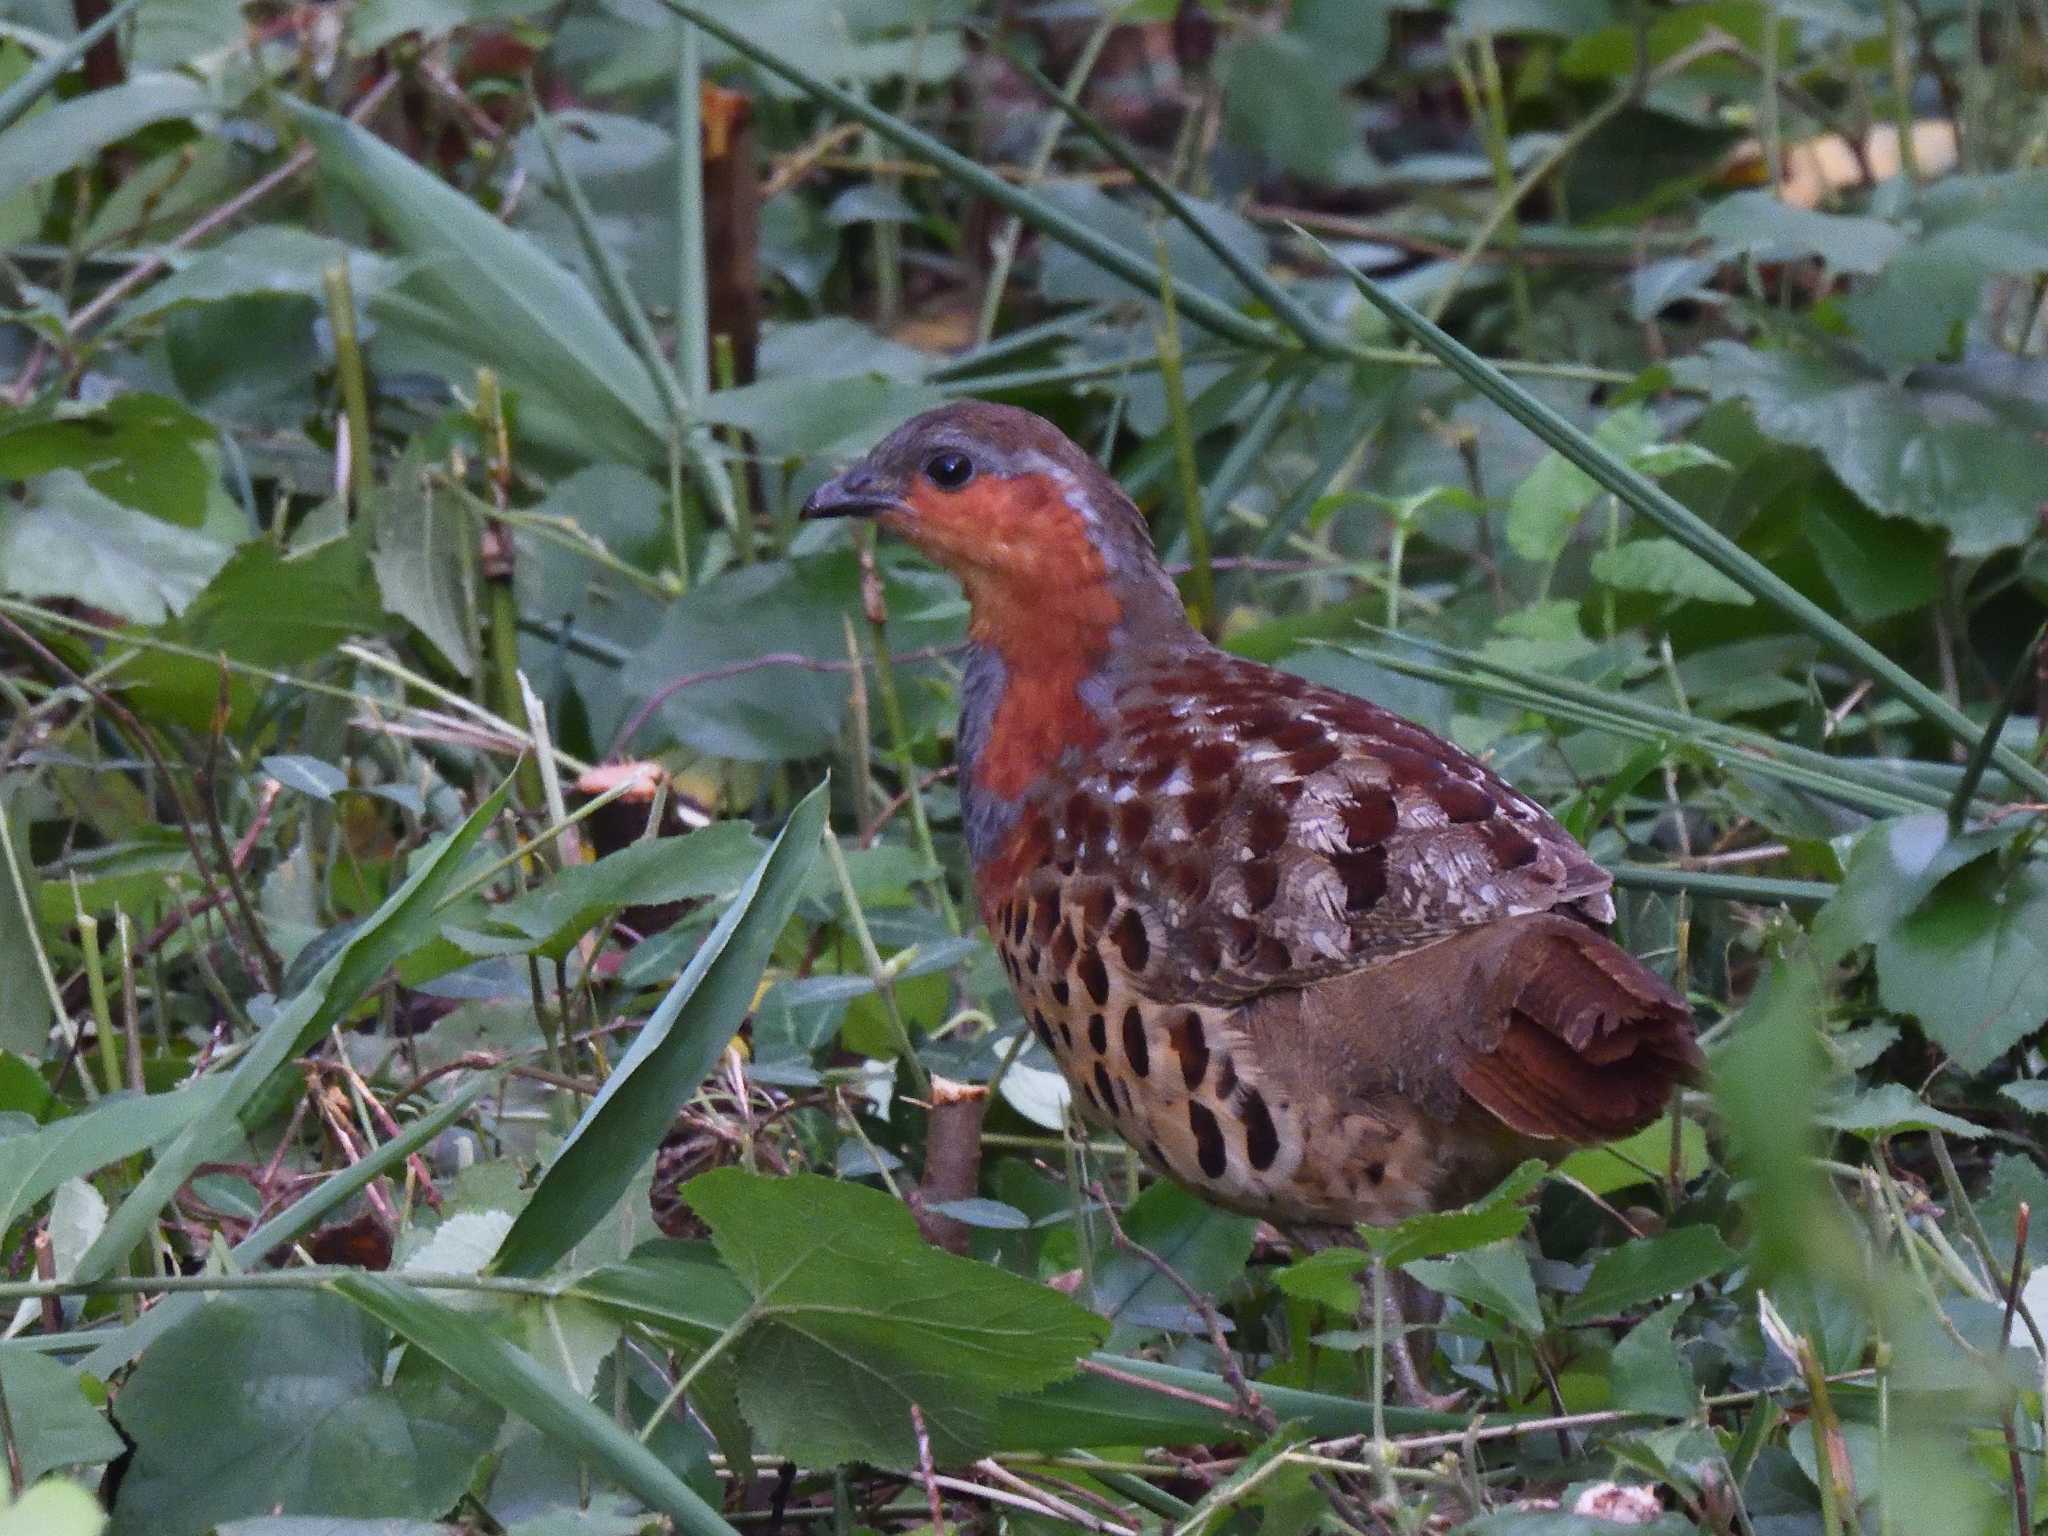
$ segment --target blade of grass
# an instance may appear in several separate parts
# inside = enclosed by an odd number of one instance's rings
[[[695,412],[711,386],[706,233],[704,215],[700,39],[696,28],[685,20],[680,23],[680,48],[674,84],[678,159],[676,225],[677,253],[676,284],[677,362],[685,400]]]
[[[493,1332],[476,1316],[455,1310],[385,1277],[358,1273],[335,1279],[333,1289],[550,1439],[576,1452],[693,1536],[737,1536],[736,1532],[656,1455],[587,1400],[569,1391],[560,1376]]]
[[[1150,298],[1156,295],[1163,277],[1155,265],[1085,226],[1068,214],[894,116],[778,57],[770,46],[731,29],[684,0],[660,0],[666,9],[694,24],[748,60],[867,127],[909,155],[939,168],[948,178],[1010,212]],[[1210,294],[1174,278],[1176,297],[1191,321],[1233,341],[1267,351],[1289,347],[1289,342]]]
[[[2048,646],[2048,623],[2044,623],[2021,649],[2018,660],[1998,703],[1985,724],[1984,733],[1970,755],[1947,807],[1947,815],[1951,836],[1962,830],[1970,805],[1990,759],[1991,751],[2001,738],[2005,724],[2034,682],[2044,646]],[[2048,733],[2048,721],[2039,722],[2038,728]]]
[[[236,1264],[245,1267],[261,1264],[272,1251],[297,1241],[374,1179],[397,1168],[464,1115],[478,1099],[498,1085],[500,1073],[480,1073],[448,1099],[358,1161],[326,1179],[292,1205],[254,1229],[229,1251]],[[80,1370],[104,1379],[130,1363],[171,1326],[205,1302],[204,1294],[186,1293],[163,1297],[136,1321],[103,1338],[80,1364]]]
[[[419,860],[407,878],[302,990],[284,1002],[231,1068],[217,1107],[202,1123],[189,1125],[162,1151],[80,1259],[74,1278],[93,1281],[107,1276],[147,1234],[160,1213],[213,1148],[221,1129],[309,1039],[322,1033],[379,980],[387,968],[431,931],[436,903],[457,878],[466,855],[501,811],[512,787],[509,777],[453,834]]]
[[[1475,655],[1417,641],[1458,660],[1466,669],[1437,665],[1395,652],[1361,647],[1344,647],[1354,655],[1406,676],[1484,693],[1553,717],[1570,720],[1638,740],[1665,739],[1723,752],[1739,752],[1742,767],[1821,793],[1866,810],[1888,814],[1940,807],[1946,801],[1943,791],[1918,784],[1889,767],[1833,757],[1741,727],[1653,705],[1618,692],[1602,691],[1560,676],[1535,677]]]
[[[1605,866],[1619,887],[1649,891],[1688,894],[1709,898],[1772,905],[1817,905],[1832,899],[1837,887],[1829,882],[1774,878],[1629,863],[1613,863]]]
[[[983,40],[1029,80],[1055,109],[1080,128],[1087,138],[1168,211],[1180,224],[1312,351],[1335,357],[1346,352],[1346,343],[1267,272],[1217,235],[1187,199],[1150,169],[1133,150],[1005,40],[984,31]]]
[[[654,1155],[679,1106],[702,1083],[751,1006],[763,971],[820,849],[829,786],[819,785],[795,808],[778,836],[577,1123],[503,1241],[492,1265],[493,1273],[537,1277],[566,1255],[611,1211],[638,1169]]]
[[[1984,733],[1969,717],[1698,516],[1642,473],[1635,470],[1368,276],[1352,267],[1297,225],[1297,232],[1317,245],[1396,326],[1441,359],[1483,395],[1633,509],[1757,597],[1771,604],[1799,627],[1856,668],[1869,674],[1926,720],[1967,746],[1974,746]],[[1995,760],[2008,775],[2031,791],[2048,798],[2048,775],[2012,749],[1993,747]]]
[[[61,48],[36,63],[22,77],[0,94],[0,132],[12,126],[80,60],[93,46],[128,19],[142,4],[144,0],[123,0],[100,19],[73,37]]]

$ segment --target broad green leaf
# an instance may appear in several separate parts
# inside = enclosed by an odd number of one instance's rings
[[[331,802],[334,796],[349,787],[346,774],[330,763],[302,754],[280,754],[262,758],[260,767],[283,786],[324,802]]]
[[[1670,1163],[1671,1133],[1669,1116],[1622,1141],[1608,1146],[1585,1148],[1573,1153],[1559,1165],[1558,1172],[1578,1180],[1598,1196],[1664,1177]],[[1712,1164],[1705,1128],[1688,1118],[1680,1128],[1679,1177],[1689,1182]]]
[[[95,409],[25,420],[0,428],[0,480],[26,480],[64,468],[80,472],[89,486],[111,500],[183,528],[197,527],[203,520],[214,465],[198,446],[214,439],[214,428],[175,401],[159,395],[135,393],[118,396]]]
[[[138,1097],[128,1094],[108,1097],[87,1110],[26,1133],[0,1139],[0,1231],[68,1179],[79,1178],[175,1137],[189,1127],[217,1123],[226,1079],[205,1077],[171,1093]]]
[[[609,915],[629,907],[723,896],[741,886],[763,857],[763,847],[746,821],[717,822],[677,838],[641,840],[591,863],[566,867],[539,885],[488,911],[488,926],[528,938],[544,956],[555,957]]]
[[[27,1489],[18,1502],[5,1502],[5,1494],[0,1492],[0,1536],[99,1536],[106,1526],[106,1518],[91,1494],[76,1484],[60,1478],[49,1478]]]
[[[345,1170],[329,1176],[285,1210],[255,1227],[230,1250],[229,1257],[238,1266],[249,1267],[264,1261],[273,1251],[308,1234],[329,1214],[351,1200],[372,1180],[397,1167],[463,1116],[486,1092],[499,1086],[499,1073],[479,1073],[447,1100]],[[81,1362],[81,1369],[104,1379],[124,1367],[155,1340],[204,1304],[203,1294],[187,1292],[164,1296],[134,1323],[95,1340],[97,1347]]]
[[[1880,271],[1907,242],[1905,230],[1877,218],[1833,214],[1797,207],[1767,189],[1735,193],[1714,203],[1700,220],[1700,233],[1710,239],[1720,257],[1745,256],[1760,262],[1781,263],[1817,256],[1834,272],[1870,274]]]
[[[901,1464],[916,1457],[909,1406],[921,1407],[940,1460],[966,1460],[994,1445],[998,1395],[1036,1390],[1073,1371],[1077,1358],[1104,1338],[1103,1322],[1061,1294],[1001,1270],[944,1253],[925,1244],[906,1205],[879,1190],[809,1175],[770,1179],[727,1167],[699,1176],[684,1188],[685,1199],[710,1228],[718,1252],[752,1297],[738,1356],[742,1408],[761,1439],[777,1453],[822,1465],[857,1459]]]
[[[1699,1398],[1692,1371],[1674,1343],[1674,1328],[1687,1307],[1682,1300],[1664,1306],[1635,1326],[1616,1346],[1612,1358],[1614,1401],[1618,1407],[1681,1418],[1691,1415]]]
[[[1554,450],[1546,454],[1512,492],[1505,528],[1508,546],[1523,559],[1548,564],[1562,553],[1582,513],[1600,488],[1590,475]],[[1593,440],[1626,460],[1655,441],[1660,430],[1654,418],[1643,408],[1632,406],[1612,413],[1594,429]]]
[[[1721,339],[1673,365],[1674,377],[1719,399],[1746,399],[1762,432],[1780,441],[1817,448],[1844,484],[1875,512],[1947,531],[1957,555],[1982,555],[2023,542],[2034,531],[2041,486],[2038,454],[2018,421],[2001,421],[1979,401],[1907,387],[1838,358],[1783,351],[1761,351]]]
[[[1375,168],[1352,121],[1352,106],[1340,89],[1358,60],[1340,55],[1327,58],[1314,39],[1293,30],[1252,35],[1229,50],[1217,63],[1224,82],[1226,128],[1232,140],[1278,170],[1335,185],[1353,184],[1373,175]]]
[[[470,22],[508,22],[544,9],[543,0],[367,0],[351,11],[348,20],[348,39],[351,50],[359,56],[371,55],[407,33],[417,33],[424,44],[445,35]]]
[[[1523,1197],[1540,1183],[1546,1171],[1542,1163],[1532,1159],[1521,1164],[1484,1198],[1452,1211],[1420,1213],[1392,1227],[1359,1226],[1358,1231],[1368,1249],[1381,1257],[1391,1267],[1400,1267],[1416,1259],[1464,1251],[1518,1235],[1530,1218],[1530,1212],[1522,1203]]]
[[[1940,534],[1906,520],[1881,518],[1852,496],[1830,474],[1814,476],[1800,491],[1800,527],[1831,583],[1851,615],[1864,623],[1912,611],[1933,601],[1939,592],[1942,567]]]
[[[1882,822],[1864,832],[1851,852],[1837,894],[1815,917],[1814,938],[1816,951],[1824,960],[1837,960],[1858,945],[1877,943],[1926,900],[1941,882],[1970,863],[2009,842],[2019,829],[2011,821],[1951,836],[1944,815],[1922,814]]]
[[[1344,83],[1354,82],[1376,71],[1387,54],[1392,6],[1380,0],[1297,0],[1288,14],[1288,29],[1307,43],[1325,69]]]
[[[471,677],[478,664],[478,610],[464,543],[475,540],[477,523],[465,514],[461,491],[432,477],[416,452],[409,452],[371,500],[371,517],[375,531],[372,563],[384,608],[416,627],[460,674]]]
[[[1819,1123],[1834,1129],[1871,1137],[1918,1130],[1935,1129],[1968,1139],[1988,1134],[1985,1128],[1929,1105],[1904,1084],[1893,1082],[1874,1086],[1819,1106],[1815,1113]]]
[[[170,275],[133,300],[121,311],[128,321],[159,313],[180,304],[211,302],[253,295],[295,295],[324,303],[324,272],[339,260],[347,263],[352,293],[361,304],[398,276],[397,263],[294,226],[266,225],[243,230],[178,266]]]
[[[2030,1114],[2048,1113],[2048,1081],[2037,1079],[2027,1079],[2004,1083],[2000,1089],[2002,1095]]]
[[[1201,1294],[1218,1295],[1243,1272],[1255,1234],[1257,1220],[1221,1211],[1164,1179],[1149,1186],[1120,1218],[1130,1239],[1153,1252]],[[1111,1347],[1128,1348],[1135,1340],[1165,1325],[1186,1333],[1203,1329],[1179,1289],[1139,1256],[1106,1248],[1095,1257],[1092,1306],[1112,1323]]]
[[[77,1279],[92,1280],[106,1275],[145,1237],[159,1213],[206,1157],[220,1121],[232,1119],[264,1086],[272,1075],[357,1001],[400,956],[433,934],[438,903],[456,883],[465,856],[501,811],[512,785],[508,779],[449,837],[421,853],[406,881],[353,933],[302,989],[286,1000],[234,1064],[219,1092],[214,1117],[185,1127],[123,1201],[81,1264]]]
[[[1651,1238],[1631,1240],[1599,1258],[1582,1291],[1567,1304],[1563,1318],[1569,1324],[1605,1316],[1690,1287],[1736,1265],[1738,1257],[1713,1227],[1701,1225],[1678,1228]]]
[[[1590,567],[1595,578],[1613,587],[1747,607],[1755,602],[1752,594],[1698,556],[1667,537],[1651,537],[1630,541],[1594,554]]]
[[[542,1366],[477,1320],[384,1277],[360,1273],[337,1279],[335,1289],[470,1384],[487,1399],[524,1420],[549,1438],[575,1451],[692,1536],[736,1536],[730,1526],[649,1449],[584,1398],[571,1392],[558,1374]]]
[[[1985,857],[1943,881],[1920,906],[1878,941],[1876,954],[1881,996],[1887,1007],[1916,1017],[1933,1041],[1967,1071],[1983,1070],[2015,1045],[2034,1034],[2048,1018],[2048,878],[2038,861],[2028,861],[2007,872],[1995,858]]]
[[[13,1451],[18,1456],[21,1476],[30,1481],[55,1468],[104,1464],[122,1456],[126,1447],[101,1410],[87,1398],[80,1371],[49,1356],[0,1343],[0,1377],[15,1436]]]
[[[221,1520],[270,1512],[423,1518],[442,1514],[468,1485],[473,1467],[492,1442],[504,1407],[494,1398],[463,1392],[429,1362],[409,1361],[386,1383],[386,1331],[369,1315],[335,1296],[310,1291],[226,1295],[213,1300],[158,1341],[141,1359],[118,1397],[117,1416],[137,1449],[115,1502],[115,1533],[198,1536]],[[365,1454],[375,1454],[375,1476],[365,1476]]]
[[[1459,1252],[1444,1260],[1416,1260],[1405,1265],[1403,1271],[1431,1290],[1456,1297],[1471,1306],[1497,1313],[1515,1326],[1533,1335],[1543,1332],[1543,1318],[1528,1260],[1517,1242],[1504,1240]]]
[[[704,401],[703,419],[750,434],[763,453],[779,457],[817,456],[828,459],[852,457],[910,417],[943,402],[947,395],[940,387],[901,381],[866,371],[833,378],[776,378],[715,392]]]
[[[231,557],[231,547],[201,532],[184,529],[119,503],[94,488],[78,470],[61,469],[32,481],[26,500],[0,499],[0,589],[27,598],[70,598],[141,623],[156,624],[184,608]]]
[[[680,1105],[700,1086],[751,1007],[774,944],[793,912],[826,824],[828,784],[821,784],[797,806],[779,834],[585,1111],[511,1229],[494,1265],[501,1274],[538,1276],[560,1261],[611,1210],[639,1168],[654,1156]]]
[[[477,204],[367,131],[334,115],[291,103],[326,165],[362,199],[399,248],[420,262],[401,286],[407,303],[392,312],[399,325],[423,309],[440,320],[440,336],[469,361],[454,381],[469,388],[478,363],[496,367],[509,388],[545,398],[568,417],[583,416],[590,454],[665,464],[668,417],[652,377],[582,282]]]
[[[152,73],[75,97],[14,126],[0,140],[0,203],[33,185],[87,162],[105,148],[150,125],[219,110],[225,105],[204,83],[180,74]]]
[[[301,552],[287,553],[265,538],[241,545],[177,618],[160,631],[163,640],[201,653],[199,657],[147,651],[125,670],[130,704],[150,720],[173,720],[195,731],[209,730],[221,687],[219,654],[249,666],[282,670],[330,656],[343,641],[378,630],[381,613],[367,558],[367,535],[359,529]],[[231,729],[238,729],[260,705],[267,689],[253,680],[238,676],[229,679]]]

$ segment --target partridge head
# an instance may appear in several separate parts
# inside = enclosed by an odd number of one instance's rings
[[[1024,1013],[1092,1116],[1121,1132],[1158,1171],[1218,1203],[1296,1229],[1390,1222],[1482,1194],[1521,1159],[1628,1134],[1650,1123],[1700,1064],[1686,1007],[1663,980],[1607,938],[1610,879],[1543,809],[1455,746],[1372,703],[1224,653],[1192,628],[1134,504],[1104,471],[1046,420],[1016,408],[965,401],[914,418],[808,500],[805,516],[870,516],[958,576],[972,607],[957,745],[965,830],[980,906]]]

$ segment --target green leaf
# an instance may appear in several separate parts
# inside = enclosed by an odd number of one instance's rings
[[[92,1108],[29,1132],[0,1139],[0,1231],[8,1228],[26,1211],[68,1179],[81,1177],[171,1139],[192,1126],[216,1123],[226,1080],[215,1078],[196,1081],[174,1092],[141,1097],[125,1094],[106,1098]]]
[[[30,482],[27,500],[0,499],[0,589],[27,598],[70,598],[141,623],[156,624],[184,608],[229,559],[231,547],[200,532],[183,529],[119,503],[95,489],[79,471],[64,468]]]
[[[540,1275],[561,1259],[610,1212],[638,1169],[654,1156],[680,1104],[700,1086],[751,1006],[773,947],[794,909],[825,828],[829,784],[820,784],[792,812],[782,830],[581,1117],[505,1239],[494,1268],[508,1275]]]
[[[2048,1018],[2048,876],[2038,861],[2028,861],[2007,872],[1996,858],[1984,857],[1943,881],[1926,901],[1878,941],[1876,953],[1881,998],[1888,1008],[1915,1016],[1931,1039],[1967,1071],[1979,1071],[2038,1030]]]
[[[337,1278],[334,1289],[474,1387],[480,1394],[586,1459],[692,1536],[737,1536],[728,1524],[651,1451],[585,1399],[572,1393],[558,1373],[542,1366],[473,1317],[440,1304],[399,1283],[380,1276],[359,1274]]]
[[[2036,1078],[2003,1083],[2000,1089],[2002,1095],[2031,1115],[2048,1113],[2048,1082]]]
[[[151,124],[188,118],[225,106],[208,86],[188,76],[164,73],[144,75],[78,96],[13,126],[0,140],[0,203],[38,183],[87,162],[101,151]]]
[[[1615,1347],[1611,1363],[1615,1406],[1677,1418],[1688,1418],[1696,1407],[1699,1395],[1692,1371],[1674,1343],[1674,1329],[1687,1307],[1681,1300],[1662,1307],[1633,1328]]]
[[[422,308],[440,319],[440,332],[471,362],[457,383],[470,388],[477,362],[497,367],[507,387],[547,399],[560,413],[583,419],[589,455],[665,464],[669,421],[653,378],[583,284],[534,244],[430,172],[353,123],[289,100],[325,164],[364,202],[399,249],[422,260],[401,286],[407,303],[393,315],[401,323]]]
[[[1819,1106],[1815,1113],[1819,1123],[1834,1129],[1859,1134],[1869,1138],[1909,1131],[1935,1129],[1969,1139],[1987,1134],[1985,1128],[1929,1105],[1903,1083],[1884,1083]]]
[[[331,802],[336,794],[348,789],[347,775],[330,763],[302,754],[281,754],[263,757],[260,764],[263,770],[285,787],[324,802]]]
[[[1903,919],[1919,907],[1943,880],[1977,859],[2009,842],[2019,829],[2012,821],[1951,836],[1945,816],[1929,813],[1888,820],[1866,830],[1852,848],[1837,895],[1816,915],[1813,934],[1816,951],[1824,961],[1838,960],[1856,946],[1875,943],[1893,933]]]
[[[1603,1255],[1595,1265],[1582,1291],[1566,1305],[1564,1319],[1570,1325],[1622,1311],[1646,1301],[1678,1292],[1731,1268],[1739,1259],[1713,1227],[1701,1225],[1678,1228],[1652,1238],[1633,1240]]]
[[[1655,537],[1634,540],[1594,554],[1590,568],[1595,578],[1613,587],[1747,607],[1754,603],[1753,595],[1698,556],[1669,538]]]
[[[30,1481],[60,1467],[92,1466],[113,1461],[124,1453],[126,1447],[101,1410],[88,1399],[80,1371],[51,1357],[16,1347],[0,1345],[0,1377],[15,1436],[14,1451],[18,1457],[21,1477]]]
[[[490,1447],[503,1410],[496,1399],[456,1393],[439,1370],[410,1362],[386,1385],[387,1335],[374,1319],[337,1297],[309,1291],[218,1297],[164,1336],[137,1364],[118,1398],[117,1413],[136,1450],[115,1505],[115,1533],[198,1536],[220,1520],[272,1512],[427,1518],[442,1514],[462,1492],[479,1457]],[[376,1476],[363,1476],[363,1456],[377,1447]]]
[[[475,523],[464,512],[462,491],[432,476],[416,450],[409,450],[384,486],[371,499],[370,516],[375,530],[372,562],[384,609],[415,626],[457,672],[473,677],[478,663],[478,611],[465,544],[475,539]]]
[[[1913,611],[1932,602],[1939,593],[1942,568],[1941,535],[1911,522],[1878,516],[1851,495],[1830,475],[1817,475],[1800,490],[1799,524],[1830,582],[1853,617],[1867,623]]]
[[[738,1345],[741,1404],[758,1435],[779,1454],[821,1465],[859,1459],[904,1465],[917,1456],[908,1408],[921,1407],[940,1461],[968,1460],[994,1444],[998,1395],[1035,1390],[1071,1372],[1079,1355],[1103,1341],[1103,1321],[1059,1293],[1000,1270],[941,1252],[924,1243],[906,1206],[881,1191],[809,1175],[770,1179],[727,1167],[700,1176],[685,1187],[685,1199],[710,1228],[717,1251],[752,1296],[751,1321]]]
[[[749,823],[729,820],[699,828],[682,837],[642,840],[591,863],[571,866],[488,912],[488,927],[527,937],[539,953],[555,959],[605,918],[630,906],[669,903],[727,895],[743,884],[764,853]]]
[[[1620,1143],[1577,1150],[1559,1165],[1558,1173],[1572,1177],[1599,1196],[1622,1189],[1663,1178],[1670,1161],[1671,1131],[1669,1115]],[[1687,1118],[1680,1127],[1679,1177],[1686,1182],[1702,1173],[1712,1162],[1704,1127]]]
[[[1355,65],[1357,56],[1327,55],[1313,37],[1285,31],[1254,34],[1230,48],[1217,64],[1225,89],[1225,125],[1231,139],[1276,169],[1331,184],[1352,184],[1369,178],[1376,169],[1352,123],[1352,106],[1342,92],[1343,75]]]
[[[0,1536],[100,1536],[106,1525],[106,1518],[91,1494],[72,1482],[52,1477],[29,1488],[17,1502],[0,1502]]]
[[[448,1099],[343,1171],[327,1177],[289,1207],[254,1228],[228,1252],[231,1260],[243,1268],[256,1265],[277,1249],[308,1234],[329,1214],[353,1199],[369,1182],[402,1164],[465,1114],[485,1093],[500,1086],[501,1073],[479,1073]],[[134,1323],[104,1336],[95,1334],[96,1346],[79,1368],[104,1379],[125,1366],[165,1332],[205,1304],[203,1294],[187,1292],[164,1296]]]
[[[123,307],[122,316],[127,322],[154,315],[181,304],[212,302],[255,295],[296,295],[324,304],[324,272],[337,261],[346,261],[352,293],[360,304],[392,282],[400,272],[396,262],[294,226],[266,225],[242,230],[179,265],[172,273]]]
[[[1128,1236],[1161,1258],[1201,1294],[1217,1295],[1242,1273],[1252,1247],[1257,1220],[1217,1209],[1170,1182],[1158,1181],[1147,1188],[1120,1218]],[[1115,1250],[1097,1257],[1093,1277],[1093,1306],[1114,1324],[1111,1347],[1125,1348],[1140,1337],[1162,1326],[1162,1317],[1181,1332],[1200,1330],[1181,1291],[1141,1257]]]
[[[465,856],[502,809],[511,787],[509,778],[451,836],[421,853],[406,881],[357,929],[301,990],[286,1000],[234,1064],[217,1096],[216,1117],[230,1121],[286,1062],[356,1002],[399,957],[433,935],[438,904],[456,882]],[[182,1129],[114,1213],[103,1233],[81,1261],[76,1279],[88,1281],[104,1277],[144,1239],[161,1211],[207,1155],[219,1127],[211,1117]]]
[[[109,499],[181,527],[197,527],[203,520],[214,466],[197,445],[212,442],[215,429],[172,399],[136,392],[118,396],[95,409],[37,419],[22,419],[0,430],[0,479],[26,480],[61,469],[79,470],[88,485]]]
[[[1532,1336],[1543,1332],[1543,1318],[1527,1256],[1515,1241],[1504,1240],[1454,1254],[1445,1260],[1415,1260],[1403,1266],[1405,1272],[1431,1290],[1456,1297],[1469,1305],[1496,1313]]]
[[[1760,429],[1773,439],[1818,449],[1836,475],[1874,512],[1945,530],[1957,555],[1983,555],[2021,543],[2033,532],[2040,494],[2039,455],[2020,421],[2001,421],[1980,402],[1892,382],[1839,358],[1752,349],[1728,340],[1709,341],[1698,356],[1674,363],[1674,377],[1717,398],[1748,401]]]
[[[1796,207],[1769,190],[1737,192],[1714,203],[1700,219],[1699,230],[1712,241],[1715,253],[1721,257],[1746,256],[1760,262],[1780,263],[1818,256],[1833,272],[1870,274],[1880,271],[1906,243],[1907,235],[1900,227],[1876,218],[1832,214]]]
[[[1488,1196],[1453,1211],[1420,1213],[1390,1228],[1363,1226],[1357,1228],[1367,1248],[1380,1256],[1390,1267],[1400,1267],[1415,1259],[1458,1252],[1513,1237],[1521,1231],[1531,1216],[1521,1199],[1541,1181],[1547,1170],[1541,1162],[1532,1159],[1519,1165]]]
[[[1584,510],[1600,489],[1598,483],[1585,471],[1554,450],[1545,454],[1512,492],[1505,529],[1508,544],[1520,558],[1546,564],[1555,561],[1563,551]],[[1625,460],[1654,443],[1660,430],[1653,416],[1637,405],[1613,412],[1594,429],[1593,440]]]

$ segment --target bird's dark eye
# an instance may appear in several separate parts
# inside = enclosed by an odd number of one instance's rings
[[[928,460],[925,466],[925,473],[932,483],[944,490],[953,491],[964,487],[974,475],[974,464],[966,454],[948,451],[936,454]]]

